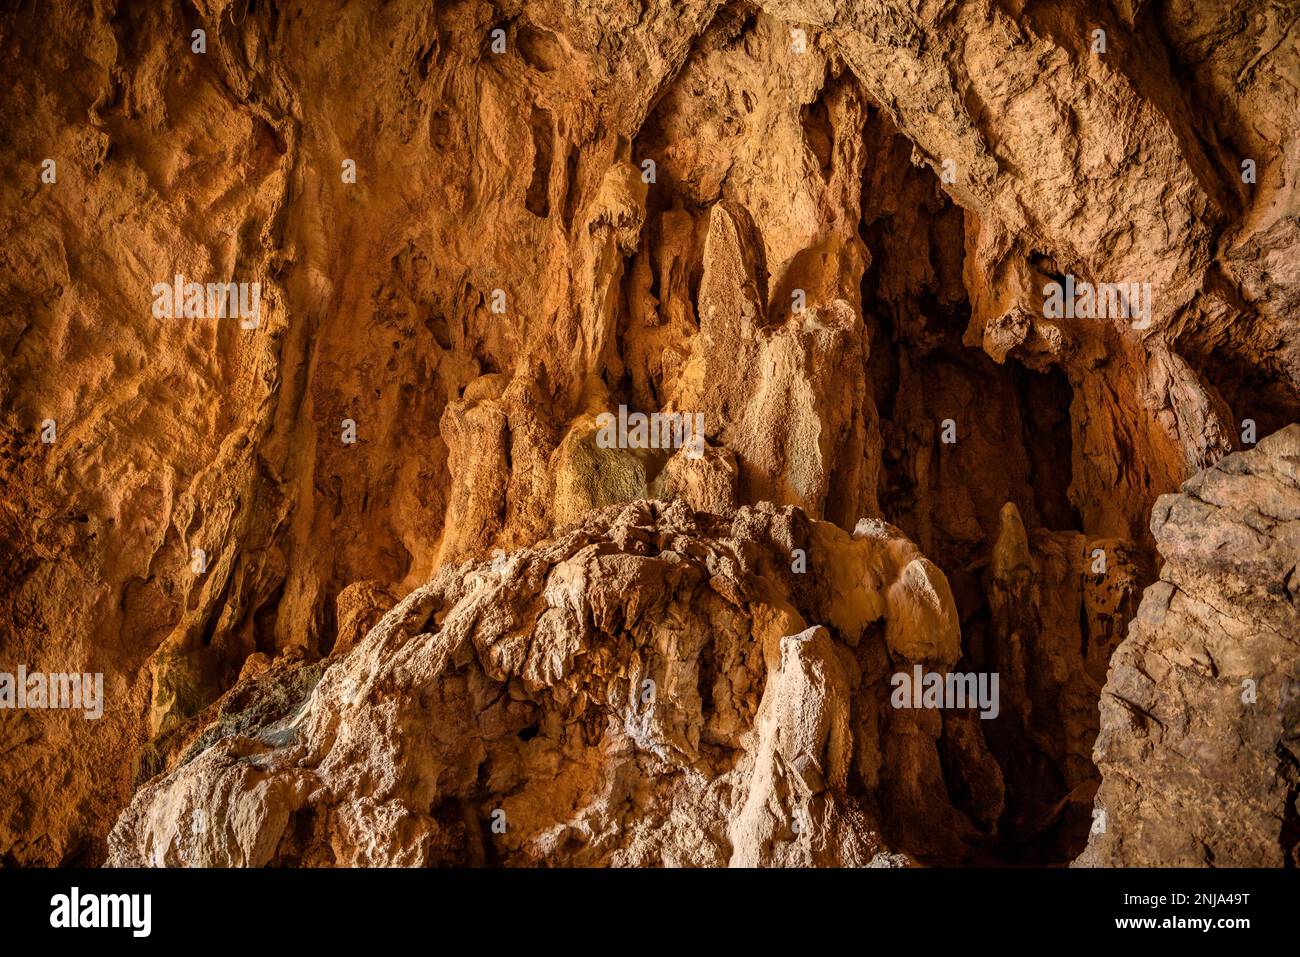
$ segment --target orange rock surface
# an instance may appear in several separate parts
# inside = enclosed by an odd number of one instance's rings
[[[1289,750],[1300,694],[1297,468],[1300,413],[1300,10],[1279,2],[938,0],[498,2],[91,4],[59,0],[0,12],[0,227],[0,672],[103,674],[103,717],[49,707],[0,708],[0,864],[844,864],[930,863],[1295,864],[1300,843],[1300,760]],[[891,680],[922,671],[999,675],[999,713],[891,706]],[[256,286],[256,315],[190,315],[167,289],[186,282]],[[621,408],[664,442],[601,432]],[[1051,285],[1097,285],[1098,296],[1053,309]]]

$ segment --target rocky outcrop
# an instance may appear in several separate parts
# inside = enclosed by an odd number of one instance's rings
[[[729,521],[693,512],[683,504],[641,502],[597,512],[556,540],[494,561],[448,567],[399,603],[361,642],[322,672],[301,666],[243,681],[170,759],[171,769],[141,788],[111,834],[111,864],[173,866],[518,864],[591,865],[889,865],[904,861],[890,846],[954,854],[979,832],[948,794],[981,787],[985,808],[1000,801],[1001,778],[977,734],[954,733],[941,713],[890,708],[890,674],[919,664],[946,669],[960,655],[956,609],[945,579],[898,531],[876,522],[851,535],[789,507],[740,508]],[[944,779],[948,762],[969,769],[966,780]]]
[[[1102,774],[1089,844],[1078,863],[1097,866],[1298,866],[1300,855],[1300,424],[1267,437],[1252,451],[1230,455],[1157,502],[1151,527],[1164,561],[1159,581],[1147,589],[1128,635],[1115,652],[1101,697],[1101,724],[1094,755]]]

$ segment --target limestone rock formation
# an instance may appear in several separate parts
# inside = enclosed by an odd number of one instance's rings
[[[1300,425],[1293,425],[1261,441],[1255,449],[1228,456],[1156,503],[1151,526],[1164,561],[1159,581],[1147,589],[1129,633],[1115,653],[1101,698],[1101,726],[1095,756],[1104,777],[1096,800],[1096,826],[1081,864],[1120,866],[1300,866]]]
[[[142,787],[110,835],[110,864],[171,866],[521,864],[584,865],[890,865],[903,859],[889,852],[883,831],[953,837],[948,853],[977,829],[950,801],[942,767],[948,751],[1000,789],[996,766],[976,735],[947,739],[939,714],[891,709],[889,674],[917,663],[949,665],[959,652],[956,610],[945,581],[896,530],[877,524],[853,537],[792,507],[741,507],[728,522],[677,503],[639,502],[598,511],[557,539],[497,560],[448,567],[404,599],[353,649],[325,670],[306,665],[239,683],[158,778]],[[793,570],[791,556],[801,552],[822,572]]]
[[[1286,498],[1259,469],[1281,476],[1300,407],[1300,10],[1279,0],[600,0],[401,0],[292,5],[279,0],[53,0],[0,10],[0,624],[0,865],[134,863],[1067,863],[1086,847],[1101,770],[1112,836],[1093,835],[1090,860],[1133,862],[1146,833],[1159,860],[1278,864],[1293,848],[1249,814],[1229,827],[1211,805],[1172,812],[1133,755],[1230,728],[1226,685],[1186,684],[1187,704],[1143,684],[1144,657],[1243,678],[1251,667],[1263,703],[1288,665],[1284,512],[1242,514],[1221,530],[1241,569],[1214,575],[1195,521],[1160,498],[1187,480]],[[1170,801],[1216,792],[1294,826],[1277,731],[1257,710],[1234,757],[1215,747],[1194,782],[1162,751]],[[960,708],[893,708],[882,693],[911,664],[942,674],[999,675],[998,717]],[[3,677],[19,671],[103,675],[103,714],[5,704]],[[1231,624],[1233,654],[1182,622],[1195,595]],[[649,726],[636,725],[637,680],[657,682]],[[608,436],[618,416],[645,417],[643,432]],[[236,288],[231,314],[201,292]],[[1051,290],[1090,289],[1058,310]],[[1149,711],[1122,725],[1120,699]]]

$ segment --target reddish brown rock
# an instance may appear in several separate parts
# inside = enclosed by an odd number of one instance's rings
[[[790,514],[854,538],[835,568],[813,567],[781,593],[803,622],[778,636],[794,643],[749,677],[809,698],[817,729],[833,728],[854,669],[836,671],[826,649],[873,647],[963,670],[1003,670],[1006,705],[998,719],[920,712],[851,734],[855,764],[839,796],[820,810],[849,836],[785,841],[754,806],[626,792],[679,818],[646,820],[622,861],[723,856],[724,840],[770,864],[875,860],[874,842],[931,861],[1066,862],[1085,842],[1099,686],[1138,591],[1156,575],[1151,509],[1190,476],[1300,419],[1297,18],[1285,4],[846,0],[385,3],[110,5],[59,0],[0,12],[0,228],[0,668],[103,673],[104,717],[49,710],[0,711],[0,863],[102,863],[113,823],[154,775],[203,773],[228,788],[214,815],[262,773],[222,771],[320,679],[352,663],[385,612],[455,569],[524,561],[619,505],[700,510],[700,555],[761,540],[732,527],[742,516]],[[385,777],[334,784],[332,827],[368,837],[322,852],[311,821],[275,816],[309,806],[302,773],[276,774],[275,805],[233,824],[238,840],[202,851],[210,862],[495,859],[459,838],[478,792],[457,778],[455,805],[391,810]],[[828,589],[857,594],[883,528],[917,552],[880,587],[927,599],[860,646],[843,629],[873,610],[826,605]],[[152,289],[175,278],[259,284],[257,321],[155,317]],[[778,781],[788,702],[739,713],[682,703],[698,719],[752,732],[744,787],[794,800]],[[1047,315],[1044,287],[1065,279],[1151,284],[1150,317]],[[702,416],[702,450],[601,444],[599,418],[622,407],[639,414]],[[198,799],[170,793],[121,833],[162,834]],[[509,846],[512,862],[568,854],[565,836]],[[599,564],[577,591],[606,596],[634,586]],[[649,521],[595,526],[620,556]],[[539,807],[595,792],[586,778],[558,783]],[[1274,846],[1252,840],[1243,863],[1277,863]],[[456,695],[428,672],[420,694]],[[943,594],[940,634],[921,627]]]

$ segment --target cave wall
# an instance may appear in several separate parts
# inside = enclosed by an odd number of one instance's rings
[[[1007,731],[930,730],[925,761],[978,840],[997,846],[1003,831],[1055,860],[1080,850],[1097,775],[1089,757],[1106,665],[1159,561],[1148,521],[1157,498],[1243,443],[1241,420],[1254,419],[1259,437],[1300,418],[1298,214],[1296,12],[1278,4],[929,2],[344,3],[335,7],[203,0],[193,4],[22,4],[0,15],[0,50],[12,81],[1,92],[0,433],[0,666],[104,672],[106,717],[12,712],[0,725],[0,791],[18,796],[0,813],[0,858],[20,864],[102,860],[114,819],[229,690],[273,663],[312,663],[355,646],[393,603],[453,564],[536,546],[599,508],[654,497],[726,517],[742,506],[791,506],[850,533],[866,518],[895,524],[950,581],[963,637],[960,661],[1006,669]],[[622,404],[640,412],[703,412],[708,447],[701,459],[598,446],[596,417]],[[1096,281],[1149,281],[1155,290],[1149,323],[1044,317],[1042,286],[1066,273]],[[259,324],[154,318],[151,288],[174,277],[261,283]],[[945,854],[902,795],[885,796],[881,823],[915,853]],[[1097,547],[1112,556],[1102,580],[1089,571]]]

